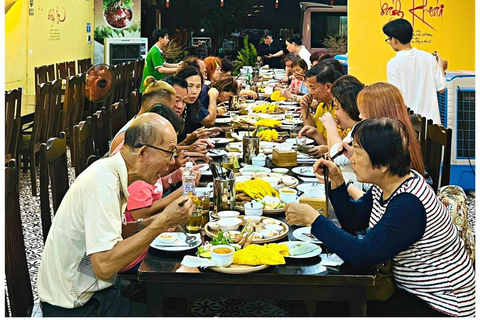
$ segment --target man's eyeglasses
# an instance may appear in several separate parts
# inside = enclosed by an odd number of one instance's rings
[[[171,151],[164,149],[148,144],[138,144],[133,147],[135,148],[139,148],[143,146],[145,146],[162,151],[167,153],[171,155],[170,160],[174,160],[172,159],[177,156],[177,150],[175,149],[172,151]]]
[[[385,41],[388,45],[388,42],[393,38],[391,37],[387,37],[389,38],[385,39]]]

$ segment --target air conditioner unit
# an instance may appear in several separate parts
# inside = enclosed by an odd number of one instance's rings
[[[461,186],[464,190],[475,190],[475,75],[474,71],[452,71],[446,73],[446,80],[447,84],[445,92],[438,95],[441,122],[447,128],[452,128],[452,150],[450,184]]]

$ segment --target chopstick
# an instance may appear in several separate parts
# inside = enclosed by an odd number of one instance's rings
[[[336,154],[332,156],[330,160],[332,160],[332,161],[336,158],[344,153],[345,149],[342,148],[341,150],[336,153]],[[348,146],[352,146],[353,145],[353,141],[350,141],[348,144]]]
[[[184,205],[189,199],[190,198],[186,199],[183,201],[179,203],[178,202],[178,206],[183,207],[181,206],[185,206]]]

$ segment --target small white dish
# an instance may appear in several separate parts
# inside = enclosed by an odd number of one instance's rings
[[[285,203],[290,203],[295,201],[296,199],[296,195],[297,193],[295,189],[287,188],[283,188],[279,190],[280,196],[280,200]]]
[[[159,234],[158,238],[161,243],[168,244],[172,243],[177,239],[177,235],[174,233],[166,232]]]
[[[249,216],[245,216],[244,220],[246,221],[251,220],[256,223],[260,222],[261,221],[263,217],[261,216],[257,216],[247,215]],[[263,205],[262,206],[263,208]]]
[[[267,224],[266,226],[265,224],[265,229],[277,231],[279,232],[283,230],[283,226],[275,224]]]
[[[267,182],[273,187],[274,187],[279,185],[281,180],[280,178],[272,177],[264,177],[260,179],[263,180]]]
[[[220,220],[223,219],[230,218],[234,218],[238,217],[240,213],[237,211],[221,211],[217,213],[217,217],[218,216]]]
[[[298,175],[303,176],[312,177],[316,177],[313,171],[313,167],[305,166],[301,166],[303,167],[296,167],[292,169],[292,172]]]
[[[265,224],[263,225],[280,225],[281,222],[279,220],[268,218],[265,219],[262,220],[264,221],[261,221]]]
[[[275,237],[279,235],[279,232],[274,230],[264,229],[265,230],[261,230],[260,233],[264,238],[271,238]]]
[[[263,211],[263,204],[259,202],[253,201],[252,201],[244,204],[245,216],[261,216]]]
[[[241,219],[237,218],[223,218],[225,219],[221,219],[217,222],[219,226],[220,230],[225,231],[233,231],[238,229],[242,221]]]
[[[262,167],[264,167],[266,162],[265,159],[267,158],[259,156],[255,156],[253,157],[252,158],[252,165]]]
[[[231,246],[227,245],[217,245],[212,247],[210,250],[212,258],[212,261],[216,261],[220,263],[222,267],[227,267],[231,265],[233,261],[233,257],[235,250],[235,248]]]
[[[254,232],[252,236],[252,240],[259,240],[263,239],[262,233],[261,235],[259,232]]]
[[[282,174],[287,174],[289,170],[290,169],[284,168],[274,168],[273,167],[272,172]]]
[[[230,239],[234,240],[237,234],[238,235],[241,233],[238,231],[227,231],[229,232],[225,232],[224,235],[228,236]]]
[[[209,226],[212,230],[216,230],[215,231],[219,229],[219,226],[217,222],[213,222],[209,224]]]

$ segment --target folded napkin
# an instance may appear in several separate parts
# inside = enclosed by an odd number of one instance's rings
[[[339,266],[343,264],[345,262],[336,254],[327,254],[322,253],[321,255],[320,253],[321,260],[321,264],[325,266]]]
[[[287,256],[289,253],[289,247],[285,244],[280,245],[275,243],[271,243],[262,246],[253,244],[235,252],[234,255],[233,263],[237,264],[250,265],[276,265],[285,264],[284,256]]]
[[[181,263],[181,265],[188,267],[195,267],[204,268],[212,266],[222,266],[217,261],[213,261],[209,259],[197,257],[195,256],[186,255],[183,259]]]

